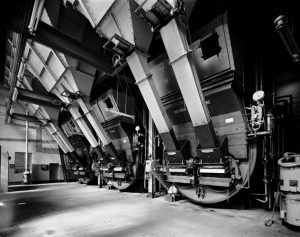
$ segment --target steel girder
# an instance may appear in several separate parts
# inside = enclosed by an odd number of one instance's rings
[[[17,95],[17,99],[21,101],[22,101],[39,105],[43,105],[56,108],[66,105],[62,101],[57,99],[55,96],[51,95],[47,95],[41,94],[28,90],[20,88],[17,88],[18,93]],[[0,93],[6,96],[10,95],[9,94],[9,88],[2,86],[0,86]]]
[[[13,119],[24,121],[28,121],[32,123],[42,124],[42,123],[38,118],[34,116],[26,115],[18,113],[15,113],[8,115]]]
[[[38,26],[37,31],[33,34],[29,34],[28,37],[33,40],[72,57],[82,61],[94,67],[98,70],[102,71],[108,74],[112,74],[114,70],[112,66],[111,58],[105,55],[99,51],[98,44],[93,47],[88,47],[83,43],[70,37],[59,30],[41,21]]]

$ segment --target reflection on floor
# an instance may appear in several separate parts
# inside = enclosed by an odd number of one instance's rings
[[[221,237],[231,236],[246,237],[261,236],[265,237],[288,236],[300,236],[300,229],[280,225],[279,212],[275,212],[275,223],[270,227],[266,227],[263,222],[269,218],[272,212],[260,209],[253,209],[249,210],[202,207],[185,200],[172,203],[166,202],[163,197],[152,199],[147,198],[145,193],[124,193],[114,190],[100,189],[95,186],[90,186],[74,183],[67,184],[45,185],[38,189],[19,192],[12,192],[0,195],[0,236],[24,236],[28,237],[37,236],[73,236],[122,237],[152,237],[213,236]]]

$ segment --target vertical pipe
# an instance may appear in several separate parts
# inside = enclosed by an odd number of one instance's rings
[[[261,65],[260,60],[261,62],[259,49],[256,50],[255,59],[256,59],[255,62],[255,91],[257,91],[261,89],[260,86],[261,88],[261,72],[260,74]]]
[[[259,90],[263,90],[263,55],[261,51],[259,54]]]
[[[149,142],[145,144],[147,144],[146,147],[148,147],[146,155],[146,160],[147,158],[148,153],[153,159],[156,159],[155,154],[153,151],[153,145],[154,147],[153,140],[153,121],[151,116],[149,113],[148,120],[148,129],[147,142]]]
[[[25,154],[25,171],[29,170],[28,169],[28,137],[29,123],[27,118],[26,120],[26,132],[25,147],[25,151],[26,149]],[[27,110],[27,117],[29,113],[28,112]]]

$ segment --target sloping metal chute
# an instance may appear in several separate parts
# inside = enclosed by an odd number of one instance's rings
[[[64,102],[69,105],[67,108],[91,145],[100,155],[106,157],[105,153],[102,150],[97,139],[93,134],[93,132],[83,118],[83,114],[87,118],[100,140],[102,145],[104,146],[111,156],[116,156],[116,152],[103,128],[96,118],[92,109],[88,102],[89,97],[94,78],[94,76],[77,70],[74,67],[74,60],[61,53],[53,51],[52,49],[38,43],[28,40],[25,48],[23,57],[26,62],[29,71],[40,81],[47,91],[54,94]],[[44,10],[41,19],[48,24],[51,24],[50,20],[45,9]],[[96,72],[95,71],[90,73],[92,74]]]
[[[237,185],[232,187],[230,179],[216,179],[208,177],[203,184],[192,186],[188,188],[179,184],[177,186],[182,194],[195,201],[203,203],[216,203],[230,198],[246,185],[253,170],[256,157],[256,147],[250,147],[248,154],[246,145],[243,152],[245,157],[238,165],[235,160],[228,156],[227,136],[217,136],[206,103],[198,76],[200,75],[195,66],[195,60],[191,54],[191,49],[186,40],[185,26],[180,16],[184,9],[182,3],[190,5],[187,17],[193,9],[194,1],[116,1],[106,1],[106,7],[101,2],[82,0],[73,2],[73,6],[80,12],[85,15],[100,36],[106,38],[115,45],[111,50],[125,57],[148,107],[150,113],[163,141],[167,151],[166,157],[171,164],[179,163],[190,158],[184,158],[175,135],[169,118],[164,107],[155,84],[156,76],[149,66],[148,60],[146,55],[153,35],[149,23],[153,30],[159,30],[173,71],[193,126],[195,138],[198,142],[196,151],[197,157],[206,164],[212,163],[212,165],[202,168],[205,173],[225,173],[224,163],[231,160],[236,171],[234,179],[239,180]],[[238,103],[239,109],[238,116],[243,124],[243,129],[245,134],[247,122],[242,113],[242,103]],[[203,185],[207,187],[204,195],[201,194]],[[229,61],[232,63],[230,70],[235,70],[233,61]],[[226,32],[227,22],[223,21],[224,27]],[[225,41],[230,39],[227,34]],[[232,57],[232,52],[230,52],[228,57]],[[185,168],[180,172],[185,173]],[[220,191],[217,186],[221,185]],[[230,51],[231,45],[228,45]]]
[[[101,161],[105,166],[114,167],[114,173],[119,171],[123,174],[117,174],[112,175],[123,177],[127,180],[113,182],[113,185],[120,189],[126,189],[134,183],[135,177],[128,178],[127,171],[129,167],[115,167],[117,163],[121,163],[124,161],[123,157],[123,150],[119,147],[117,151],[115,146],[107,132],[103,127],[101,123],[104,119],[102,114],[97,111],[97,107],[91,105],[89,101],[95,73],[97,70],[89,66],[85,72],[77,69],[78,61],[60,52],[57,52],[39,43],[29,40],[26,44],[23,56],[23,60],[26,64],[28,69],[41,83],[49,93],[53,93],[68,106],[66,108],[90,144],[93,149],[98,155]],[[45,8],[41,16],[41,20],[50,25],[52,25]],[[105,173],[112,173],[107,167],[102,171]],[[135,171],[129,171],[131,176],[135,175]],[[50,127],[52,133],[55,126]],[[130,134],[127,140],[132,140]],[[116,112],[120,113],[116,105]],[[129,153],[127,147],[125,152]],[[129,169],[136,169],[132,167]]]
[[[105,5],[99,2],[89,1],[79,1],[76,5],[76,9],[85,15],[90,22],[96,29],[97,33],[107,38],[116,45],[120,42],[119,37],[125,40],[121,43],[123,43],[130,47],[136,47],[141,50],[134,51],[131,55],[127,57],[127,61],[130,68],[133,73],[134,77],[151,115],[168,151],[175,152],[178,156],[182,157],[179,147],[170,122],[158,94],[157,89],[153,81],[153,77],[147,64],[147,55],[144,53],[148,51],[153,36],[150,27],[134,13],[134,12],[138,6],[134,1],[106,1]],[[114,17],[112,17],[111,10],[113,13]]]
[[[77,158],[76,154],[73,147],[63,132],[58,125],[59,107],[56,108],[47,106],[43,106],[31,103],[20,102],[30,115],[37,117],[41,123],[47,130],[52,136],[58,145],[64,153],[68,156],[70,160],[75,162]],[[28,89],[29,91],[33,91],[31,84],[28,79],[24,74],[26,69],[26,65],[24,61],[23,61],[18,74],[19,79],[17,83],[17,87]],[[17,96],[16,100],[19,98]]]

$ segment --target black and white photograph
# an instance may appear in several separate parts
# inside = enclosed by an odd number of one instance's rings
[[[296,0],[276,0],[272,1],[246,0],[0,0],[0,237],[222,237],[300,237],[300,9]]]

